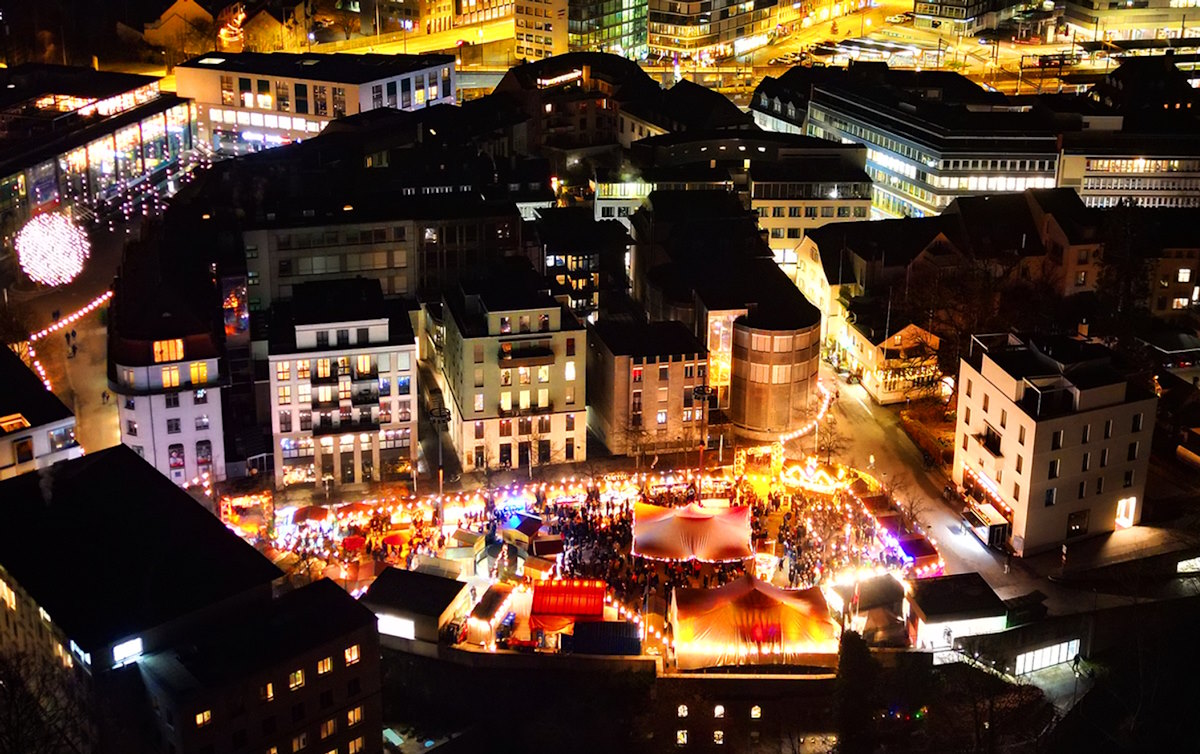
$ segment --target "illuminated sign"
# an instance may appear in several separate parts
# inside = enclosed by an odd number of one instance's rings
[[[734,54],[739,55],[751,50],[764,46],[768,44],[768,37],[764,34],[752,36],[735,40],[733,44]]]

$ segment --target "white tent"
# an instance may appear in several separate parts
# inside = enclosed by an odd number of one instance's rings
[[[658,560],[719,562],[743,560],[754,555],[751,540],[751,516],[749,507],[709,508],[694,504],[676,508],[637,503],[634,510],[633,537],[633,552],[637,555]]]

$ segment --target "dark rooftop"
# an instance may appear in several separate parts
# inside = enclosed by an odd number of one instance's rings
[[[910,600],[920,608],[928,622],[1000,616],[1008,614],[1004,604],[979,573],[966,573],[913,580]]]
[[[156,77],[108,71],[99,71],[90,67],[57,65],[40,63],[25,63],[0,70],[0,107],[6,107],[13,103],[46,94],[68,95],[88,99],[103,99],[156,83]]]
[[[369,346],[413,344],[415,338],[410,317],[410,309],[416,304],[405,299],[383,299],[378,279],[359,278],[310,282],[294,286],[292,299],[274,302],[271,308],[269,349],[271,353],[298,353],[295,326],[383,319],[388,320],[388,338],[386,342],[372,342]],[[327,348],[320,348],[311,350],[338,350],[347,348],[331,341]]]
[[[632,242],[623,223],[616,220],[596,220],[591,209],[584,207],[556,207],[537,210],[538,218],[536,222],[537,233],[547,252],[583,253],[627,246]]]
[[[211,689],[271,668],[355,631],[376,624],[376,616],[330,579],[321,580],[269,600],[254,604],[233,616],[223,617],[219,623],[200,627],[170,650],[152,655],[141,663],[146,670],[167,684],[178,686],[182,680]],[[170,667],[177,662],[180,668]]]
[[[982,260],[1009,256],[1038,257],[1046,254],[1026,195],[1022,192],[957,197],[943,214],[960,216],[960,226],[957,240],[963,244],[965,251]]]
[[[655,96],[644,97],[623,105],[622,110],[649,122],[658,124],[670,132],[681,130],[689,131],[696,129],[754,128],[752,118],[721,93],[683,78],[669,89],[658,92]]]
[[[431,54],[427,55],[379,54],[252,52],[230,53],[213,51],[196,57],[178,65],[186,68],[205,69],[351,84],[361,84],[438,66],[448,66],[454,63],[454,56]]]
[[[858,597],[858,606],[860,610],[868,610],[873,608],[891,606],[901,602],[904,595],[904,589],[898,580],[889,574],[885,574],[861,581],[856,584],[835,585],[834,590],[844,601],[848,605],[852,602],[857,591]]]
[[[831,285],[854,282],[853,262],[849,255],[842,257],[843,249],[868,261],[880,261],[895,266],[907,265],[934,241],[939,234],[946,233],[953,223],[944,216],[874,221],[862,221],[828,224],[807,231],[807,235],[820,250],[826,278]]]
[[[613,354],[640,357],[706,354],[706,349],[683,323],[675,321],[665,321],[644,323],[636,322],[616,322],[601,320],[589,326]]]
[[[835,157],[815,157],[808,159],[770,162],[766,161],[752,161],[749,172],[752,182],[823,182],[870,183],[871,179],[863,169],[850,161]]]
[[[431,574],[389,567],[378,576],[360,600],[371,609],[388,608],[424,616],[439,617],[468,585],[464,582]]]
[[[714,263],[704,265],[702,270],[697,271],[695,290],[698,297],[709,311],[747,308],[749,312],[737,319],[749,327],[770,330],[795,330],[818,326],[821,320],[820,310],[808,300],[770,257],[752,257],[729,264]]]
[[[120,445],[0,482],[0,495],[6,524],[0,528],[0,563],[83,650],[90,652],[270,584],[282,572],[130,448]]]
[[[9,431],[0,426],[0,437],[20,433],[71,417],[73,413],[9,347],[0,346],[0,384],[3,388],[0,392],[0,418],[10,417],[19,413],[28,423],[28,427]]]

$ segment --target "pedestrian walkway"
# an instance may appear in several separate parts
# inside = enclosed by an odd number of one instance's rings
[[[57,333],[42,340],[37,345],[39,359],[46,370],[55,393],[76,415],[76,439],[86,452],[93,452],[114,446],[120,442],[116,398],[112,396],[106,404],[101,395],[109,390],[107,378],[107,333],[98,311],[74,323],[75,356],[69,357],[66,333]]]

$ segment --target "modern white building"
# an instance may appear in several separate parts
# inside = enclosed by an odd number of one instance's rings
[[[83,449],[76,440],[75,417],[69,408],[50,391],[42,381],[10,348],[0,347],[0,421],[0,480],[27,472],[45,468],[55,463],[82,455]]]
[[[1062,337],[1028,338],[1002,334],[975,337],[960,367],[953,479],[963,490],[968,504],[965,512],[973,529],[987,544],[1010,547],[1019,557],[1049,549],[1081,538],[1134,526],[1140,520],[1158,398],[1119,370],[1109,349],[1086,340]]]
[[[417,364],[415,340],[407,308],[400,301],[384,301],[378,280],[360,278],[297,284],[291,301],[274,305],[269,359],[269,393],[276,487],[308,483],[351,484],[408,477],[417,456]]]
[[[235,155],[302,140],[318,133],[335,118],[384,107],[414,110],[437,104],[454,104],[456,100],[455,58],[447,55],[404,55],[291,53],[211,52],[176,66],[177,93],[197,103],[200,141],[220,153]]]
[[[544,280],[523,260],[509,259],[483,276],[463,281],[457,289],[446,294],[443,301],[444,344],[442,354],[442,371],[451,413],[449,430],[466,471],[490,468],[526,468],[553,463],[578,462],[586,459],[586,331],[569,310],[549,295]]]

